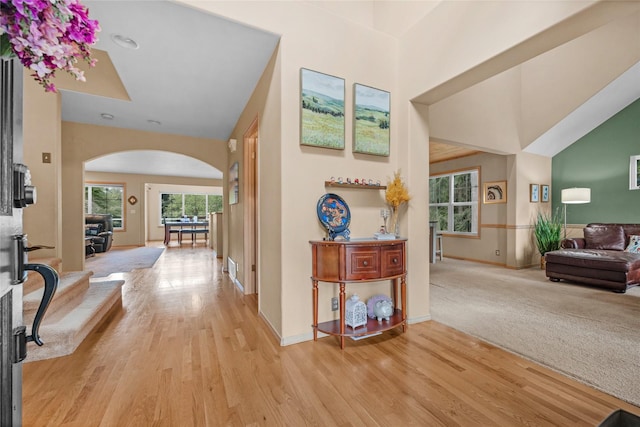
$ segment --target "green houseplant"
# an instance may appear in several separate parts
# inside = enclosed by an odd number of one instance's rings
[[[541,256],[541,268],[544,268],[545,262],[545,254],[548,252],[560,249],[561,242],[562,220],[559,208],[553,213],[548,213],[538,212],[536,220],[534,224],[534,233],[538,250]]]

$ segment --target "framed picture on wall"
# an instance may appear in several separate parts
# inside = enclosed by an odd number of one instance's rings
[[[540,187],[539,184],[530,184],[530,202],[536,203],[539,202],[540,197],[539,196]]]
[[[389,156],[390,152],[390,93],[382,90],[355,83],[354,86],[354,125],[353,152],[383,156]]]
[[[507,181],[494,181],[492,182],[485,182],[483,189],[483,203],[487,204],[500,203],[506,203],[507,199]]]
[[[640,189],[640,155],[634,155],[636,156],[631,156],[630,161],[630,183],[629,190],[636,190]]]
[[[549,203],[550,193],[550,189],[549,185],[543,185],[545,184],[541,185],[541,202],[547,203],[548,201]]]
[[[345,145],[345,81],[341,78],[306,69],[301,68],[301,85],[300,144],[325,148],[338,149],[344,149]]]
[[[229,179],[229,205],[237,204],[239,201],[239,162],[234,162],[230,168]]]

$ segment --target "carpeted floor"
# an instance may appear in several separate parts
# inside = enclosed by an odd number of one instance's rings
[[[85,270],[90,270],[94,272],[93,277],[105,277],[113,273],[124,272],[128,272],[134,269],[149,268],[153,266],[164,250],[162,247],[139,247],[135,248],[129,248],[123,249],[113,248],[106,252],[97,254],[85,260]]]
[[[554,283],[547,280],[542,269],[513,270],[458,260],[446,259],[431,266],[430,278],[431,312],[433,320],[440,322],[558,371],[640,407],[640,287],[632,288],[625,294],[562,282]]]

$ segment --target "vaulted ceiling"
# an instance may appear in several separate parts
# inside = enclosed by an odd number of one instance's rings
[[[62,84],[62,119],[68,121],[111,126],[226,141],[279,41],[279,35],[206,13],[169,1],[87,1],[82,2],[89,7],[91,17],[98,20],[102,28],[95,50],[99,56],[100,66],[87,71],[88,84],[81,89],[72,80]],[[640,64],[616,81],[544,135],[528,149],[539,154],[554,155],[547,141],[557,133],[570,144],[634,99],[640,98]],[[166,162],[159,153],[140,153],[120,154],[91,161],[85,166],[88,171],[114,170],[127,172],[182,176],[187,169],[196,177],[219,177],[222,171],[204,168],[188,157]],[[430,163],[472,154],[476,150],[466,147],[430,142]],[[121,45],[127,38],[135,41],[139,47],[131,49]],[[168,169],[172,164],[181,166]]]

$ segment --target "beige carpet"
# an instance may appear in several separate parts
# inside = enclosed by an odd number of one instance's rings
[[[85,270],[93,271],[95,277],[106,277],[113,273],[128,272],[136,269],[151,268],[164,251],[163,247],[138,247],[134,248],[115,248],[103,253],[98,253],[92,257],[85,259]]]
[[[432,319],[523,356],[640,407],[640,287],[632,288],[625,294],[562,282],[554,283],[547,280],[541,269],[512,270],[446,258],[431,266],[430,282]]]

